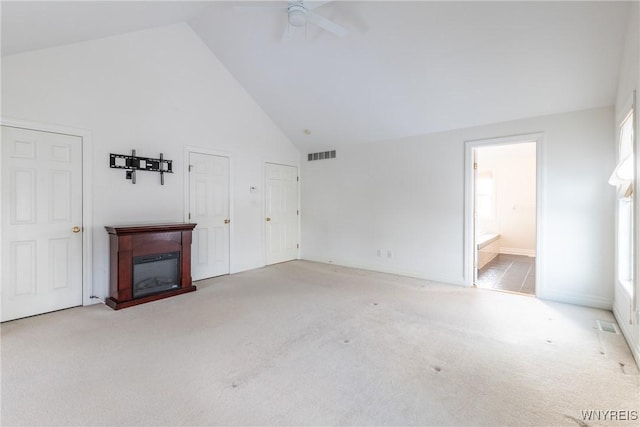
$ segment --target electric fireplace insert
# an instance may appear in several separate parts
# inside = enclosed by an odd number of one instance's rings
[[[180,252],[167,253],[141,256],[133,257],[133,298],[137,298],[173,289],[179,288],[180,268]]]

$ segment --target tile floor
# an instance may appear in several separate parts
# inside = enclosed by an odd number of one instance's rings
[[[478,287],[515,292],[526,294],[535,295],[535,258],[531,257],[515,255],[500,254],[491,261],[478,272],[478,277],[476,284]]]

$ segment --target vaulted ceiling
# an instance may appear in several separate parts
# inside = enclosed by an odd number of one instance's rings
[[[312,25],[283,39],[287,25],[286,2],[2,2],[2,55],[6,55],[186,21],[272,119],[302,150],[335,148],[341,144],[368,142],[466,127],[540,115],[613,105],[630,2],[535,2],[332,1],[313,10],[349,30],[348,35],[341,38]],[[262,8],[241,8],[236,5],[258,5]]]

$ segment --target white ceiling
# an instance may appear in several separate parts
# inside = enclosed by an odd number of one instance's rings
[[[152,1],[8,1],[2,0],[0,6],[2,29],[1,47],[3,56],[24,51],[39,49],[106,37],[149,28],[187,21],[212,4],[208,2]]]
[[[182,21],[187,22],[276,123],[302,150],[329,149],[347,143],[360,143],[466,127],[534,116],[611,105],[614,101],[629,2],[527,2],[335,1],[317,8],[316,12],[349,29],[349,35],[342,39],[317,28],[297,32],[288,40],[281,39],[286,26],[286,13],[277,9],[248,10],[234,7],[235,2],[2,2],[2,55],[101,37]],[[263,5],[283,5],[287,2],[259,3]]]

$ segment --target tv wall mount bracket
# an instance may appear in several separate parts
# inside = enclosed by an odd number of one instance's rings
[[[161,185],[164,185],[164,173],[173,173],[172,165],[172,161],[164,159],[163,153],[160,153],[159,158],[152,158],[136,156],[136,150],[133,150],[131,155],[116,154],[110,153],[110,168],[126,169],[126,179],[132,179],[132,184],[136,184],[136,170],[144,171],[159,172]]]

